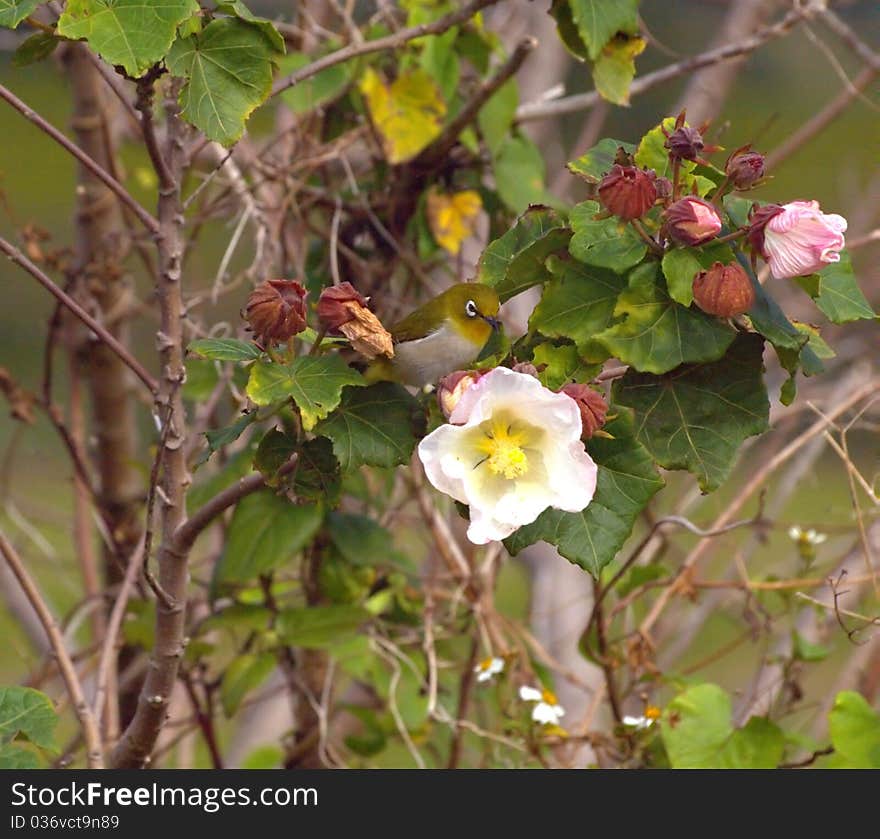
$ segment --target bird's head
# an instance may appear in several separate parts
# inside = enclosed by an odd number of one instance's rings
[[[497,318],[500,302],[496,292],[488,286],[475,283],[461,283],[452,286],[436,298],[441,304],[444,320],[460,334],[476,345],[483,346],[488,340],[493,330],[499,329],[500,323]]]

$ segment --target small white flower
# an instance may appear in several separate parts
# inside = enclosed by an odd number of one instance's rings
[[[477,683],[490,681],[494,676],[503,672],[504,668],[504,660],[498,657],[489,657],[480,662],[473,670],[477,674],[476,679]]]
[[[524,701],[536,703],[531,716],[532,720],[544,725],[557,726],[565,713],[564,709],[559,705],[556,697],[550,690],[543,690],[530,686],[522,686],[519,691],[520,699]]]
[[[827,534],[820,533],[813,529],[809,529],[804,531],[798,526],[792,526],[789,530],[788,534],[790,539],[798,543],[813,546],[821,544],[827,540]]]
[[[520,527],[534,522],[547,507],[580,513],[591,502],[596,488],[597,468],[581,442],[582,424],[578,404],[566,394],[552,392],[531,376],[501,367],[492,370],[463,392],[446,423],[424,438],[417,449],[428,479],[435,488],[470,507],[470,523],[467,534],[472,543],[481,544],[504,539]]]
[[[657,706],[648,705],[645,710],[644,714],[640,716],[624,716],[622,720],[623,726],[633,727],[640,731],[651,727],[661,716],[661,711]]]

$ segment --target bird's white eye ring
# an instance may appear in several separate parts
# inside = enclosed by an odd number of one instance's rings
[[[467,315],[472,318],[477,316],[478,312],[476,304],[473,300],[468,300],[466,304],[465,309]]]

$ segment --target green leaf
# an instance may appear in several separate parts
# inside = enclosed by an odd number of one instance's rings
[[[730,248],[726,244],[716,245],[710,244],[701,249],[689,248],[672,248],[665,253],[662,260],[662,269],[667,282],[667,287],[671,298],[684,306],[690,306],[693,301],[693,293],[692,289],[694,277],[699,271],[711,268],[716,261],[726,265],[731,263],[734,257]]]
[[[514,212],[521,213],[531,205],[538,204],[546,201],[548,196],[545,187],[545,164],[543,156],[535,144],[525,136],[515,135],[503,139],[493,153],[493,170],[498,194],[504,204]]]
[[[254,15],[242,0],[225,0],[225,2],[219,2],[217,6],[218,10],[225,13],[257,26],[270,42],[277,53],[283,54],[286,48],[285,41],[275,26],[267,19]]]
[[[54,731],[58,718],[51,701],[46,695],[32,688],[13,686],[0,689],[0,745],[8,744],[19,734],[38,747],[51,751],[58,751],[54,739]]]
[[[583,568],[597,578],[602,569],[613,560],[631,533],[636,519],[651,498],[663,485],[647,451],[635,440],[631,420],[626,413],[622,413],[604,427],[613,439],[595,437],[588,442],[588,452],[598,466],[597,490],[592,501],[581,513],[570,513],[548,508],[533,524],[522,527],[503,542],[512,555],[541,539],[556,546],[561,555]]]
[[[629,224],[623,223],[613,217],[597,220],[593,217],[601,211],[596,201],[586,201],[575,206],[571,213],[570,222],[574,232],[569,244],[569,251],[574,258],[586,264],[608,268],[618,273],[623,273],[643,259],[647,251],[647,245],[638,236]]]
[[[597,91],[604,99],[618,105],[629,105],[630,87],[636,73],[635,58],[643,52],[646,46],[646,41],[640,37],[618,34],[604,47],[593,68],[593,79]]]
[[[294,492],[300,499],[312,501],[322,501],[330,508],[338,503],[341,492],[341,469],[340,464],[333,451],[332,441],[325,437],[317,437],[303,443],[298,451],[299,461],[294,477],[292,488]]]
[[[505,301],[531,287],[544,282],[551,277],[544,263],[548,256],[564,249],[572,233],[556,212],[547,207],[536,206],[528,209],[504,235],[490,243],[481,256],[477,271],[477,280],[495,288],[501,300]]]
[[[334,353],[320,356],[301,356],[286,364],[259,362],[252,367],[246,394],[258,405],[269,405],[292,397],[300,410],[304,429],[309,431],[339,405],[343,386],[363,386],[367,383],[360,374],[347,365],[339,355]]]
[[[585,265],[577,261],[550,256],[546,264],[554,279],[545,286],[539,303],[530,317],[529,328],[549,337],[561,337],[570,339],[580,346],[584,345],[611,324],[618,296],[625,287],[625,282],[619,275],[606,269]]]
[[[596,61],[606,44],[614,37],[617,32],[634,33],[638,31],[638,0],[569,0],[572,18],[580,36],[587,48],[590,59]]]
[[[31,35],[22,42],[15,51],[12,58],[12,64],[17,67],[24,67],[42,60],[48,57],[62,41],[52,33],[40,31]]]
[[[671,133],[674,129],[675,118],[668,117],[644,135],[635,153],[635,161],[640,167],[653,169],[658,176],[671,176],[671,166],[668,155],[668,150],[664,148],[666,137],[662,128]],[[724,175],[717,169],[701,166],[692,161],[682,161],[680,169],[681,194],[690,194],[695,185],[698,195],[703,196],[716,188],[716,181]],[[697,170],[707,173],[712,177],[698,174]]]
[[[807,662],[814,662],[821,661],[827,658],[831,651],[830,647],[820,644],[810,642],[801,634],[797,631],[793,631],[793,654],[796,659]]]
[[[477,118],[477,124],[489,150],[494,156],[499,152],[504,141],[508,136],[513,123],[517,107],[519,103],[518,88],[515,80],[511,79],[503,85],[494,93],[479,112]]]
[[[587,61],[589,57],[589,51],[580,34],[572,16],[572,12],[569,0],[553,0],[549,12],[556,22],[558,35],[568,51],[576,58],[581,61]]]
[[[262,352],[254,343],[228,338],[208,338],[193,341],[188,346],[188,352],[195,353],[206,359],[224,361],[252,361],[260,358]]]
[[[629,286],[619,295],[614,314],[619,321],[594,337],[614,356],[639,371],[662,374],[687,362],[713,361],[722,356],[735,337],[733,328],[718,319],[679,305],[670,298],[659,277],[658,266],[653,262],[640,267],[631,273]]]
[[[0,745],[0,770],[23,770],[38,769],[42,767],[37,755],[33,751],[21,747],[15,744]]]
[[[444,33],[422,39],[424,45],[419,60],[419,65],[437,84],[444,100],[449,101],[454,97],[458,84],[460,72],[459,61],[454,48],[458,33],[458,27],[452,27]]]
[[[768,427],[769,403],[763,379],[763,339],[753,334],[741,334],[722,359],[712,363],[683,366],[661,377],[629,371],[613,385],[613,402],[634,408],[636,435],[660,465],[668,469],[686,469],[697,476],[701,490],[706,493],[715,489],[729,476],[737,449],[746,438],[764,432]]]
[[[284,564],[310,543],[322,523],[323,515],[320,505],[296,505],[267,489],[245,497],[236,507],[228,532],[225,548],[216,568],[216,582],[247,582]]]
[[[577,347],[572,344],[563,344],[559,346],[549,342],[544,342],[535,347],[532,360],[539,369],[538,378],[544,386],[552,390],[557,390],[569,382],[584,382],[594,377],[601,368],[601,363],[587,363],[580,355]]]
[[[339,97],[353,80],[356,65],[352,62],[345,62],[328,68],[282,92],[281,97],[294,114],[306,113]],[[288,75],[311,63],[313,59],[305,53],[298,52],[289,54],[280,61],[280,69],[283,76]]]
[[[782,759],[785,746],[784,734],[775,724],[764,718],[752,717],[742,729],[733,728],[731,699],[725,691],[713,684],[699,684],[688,689],[670,702],[661,719],[661,734],[672,768],[712,768],[745,769],[776,768]]]
[[[395,549],[391,532],[367,516],[337,512],[327,515],[327,528],[330,539],[341,555],[352,565],[376,567],[387,566],[392,559],[397,564],[406,565],[406,559]]]
[[[388,382],[380,382],[369,387],[345,390],[339,408],[316,428],[316,432],[333,440],[333,450],[344,471],[350,471],[364,465],[390,467],[408,462],[416,443],[416,432],[424,418],[419,404],[403,386]]]
[[[269,95],[277,50],[259,27],[235,18],[215,19],[199,33],[175,41],[165,61],[171,73],[187,80],[179,96],[183,116],[211,139],[230,146],[241,137],[248,117]]]
[[[121,65],[129,76],[140,77],[152,66],[168,55],[179,24],[200,10],[196,0],[164,0],[160,3],[151,3],[144,0],[68,0],[57,26],[57,34],[72,39],[86,39],[90,47],[111,65]]]
[[[200,465],[209,459],[211,455],[224,446],[228,445],[238,439],[241,435],[257,418],[256,412],[244,414],[233,423],[223,428],[204,432],[208,445],[206,452],[196,465]]]
[[[835,752],[832,763],[836,768],[880,768],[880,716],[859,693],[852,691],[843,691],[838,694],[829,716],[829,726],[831,739]]]
[[[224,672],[220,688],[220,697],[223,710],[226,717],[231,718],[238,709],[242,701],[248,693],[257,688],[265,681],[275,668],[276,664],[275,655],[269,652],[256,654],[246,653],[238,656],[231,661]]]
[[[241,769],[248,770],[256,770],[275,769],[282,766],[284,758],[284,750],[279,746],[268,744],[267,745],[259,746],[249,753],[241,763]]]
[[[862,319],[875,319],[876,315],[858,285],[848,252],[843,251],[839,262],[827,265],[819,273],[819,296],[812,295],[817,306],[833,323],[840,324]]]
[[[268,431],[260,441],[254,456],[253,466],[266,477],[267,483],[271,486],[278,470],[289,461],[292,455],[297,449],[297,441],[287,434],[274,428]]]
[[[619,149],[623,148],[626,153],[633,153],[636,147],[631,144],[609,138],[605,138],[579,158],[567,164],[567,168],[572,172],[582,177],[590,183],[598,183],[601,179],[612,167]]]
[[[45,0],[0,0],[0,26],[7,28],[14,29],[38,7]]]
[[[360,607],[352,605],[329,605],[286,609],[279,612],[277,628],[280,635],[286,644],[297,647],[322,649],[329,647],[348,636],[354,636],[362,624],[369,620],[370,614]]]

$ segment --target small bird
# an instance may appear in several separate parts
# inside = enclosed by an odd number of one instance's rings
[[[370,379],[389,379],[420,387],[437,382],[442,376],[467,366],[474,361],[500,323],[497,319],[500,303],[497,293],[489,286],[473,283],[461,283],[453,285],[389,328],[394,344],[394,358],[373,362],[367,374]]]

